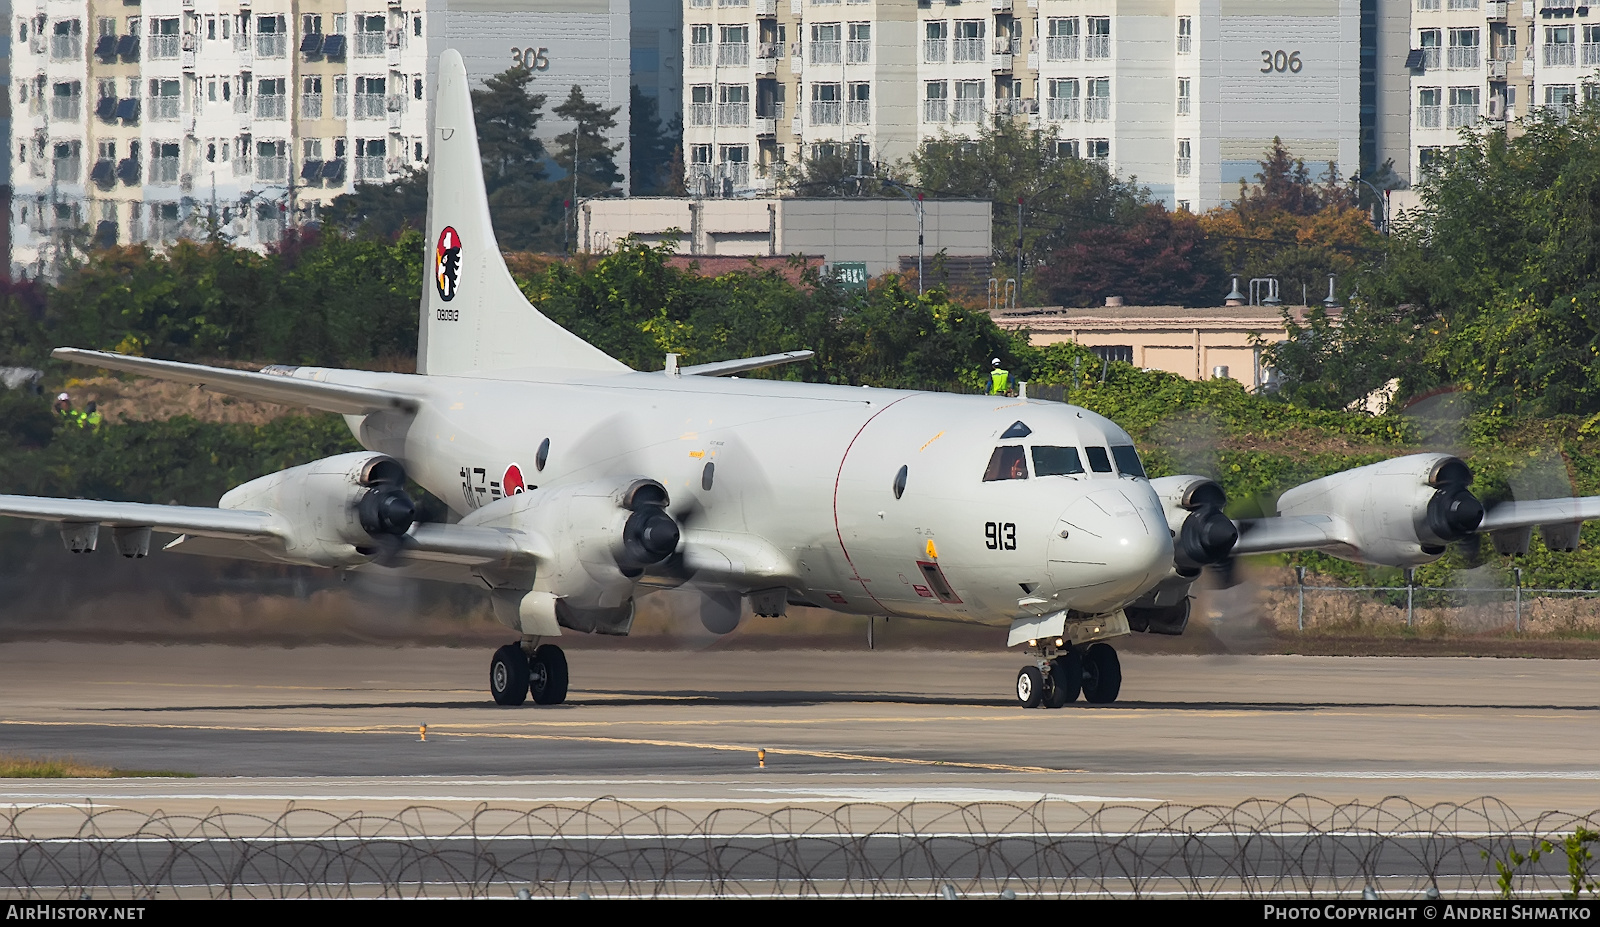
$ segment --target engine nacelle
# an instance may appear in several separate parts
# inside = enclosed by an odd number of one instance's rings
[[[1323,549],[1340,558],[1381,565],[1409,567],[1431,562],[1443,554],[1448,543],[1473,535],[1483,518],[1484,507],[1468,489],[1474,475],[1461,459],[1443,454],[1417,454],[1393,459],[1335,474],[1291,488],[1278,499],[1278,515],[1327,519],[1331,535],[1341,542]]]
[[[1201,566],[1220,562],[1229,556],[1238,539],[1238,529],[1224,511],[1227,496],[1220,485],[1206,477],[1194,475],[1179,475],[1154,479],[1149,482],[1162,502],[1169,528],[1173,535],[1175,570],[1178,575],[1192,578],[1198,576]]]
[[[479,509],[463,518],[462,524],[512,529],[541,537],[546,546],[531,574],[486,576],[503,591],[495,596],[496,613],[503,623],[526,630],[552,622],[575,630],[626,635],[631,625],[636,583],[646,568],[674,554],[681,538],[677,523],[665,510],[670,500],[663,485],[654,480],[640,478],[621,482],[600,480],[517,494]]]
[[[415,520],[415,506],[403,488],[406,478],[404,467],[390,456],[368,452],[354,452],[324,459],[264,476],[229,490],[219,501],[219,508],[270,512],[280,518],[285,530],[285,555],[291,561],[326,567],[348,567],[370,562],[407,532]]]

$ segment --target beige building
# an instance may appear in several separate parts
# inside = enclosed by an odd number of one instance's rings
[[[1028,330],[1031,344],[1038,346],[1071,341],[1089,348],[1101,357],[1176,374],[1195,380],[1229,376],[1254,391],[1268,382],[1272,373],[1262,365],[1258,340],[1270,343],[1284,342],[1283,311],[1286,307],[1294,319],[1303,322],[1307,307],[1243,305],[1208,308],[1187,308],[1172,306],[1121,306],[1086,309],[1023,308],[995,316],[997,323],[1006,328]]]
[[[849,198],[819,199],[785,198],[705,199],[635,197],[623,199],[596,199],[585,202],[579,212],[579,243],[584,252],[602,252],[629,234],[652,244],[674,239],[678,253],[713,256],[820,255],[825,262],[845,261],[865,263],[870,277],[916,265],[918,250],[918,205],[904,199]],[[936,254],[952,257],[989,257],[992,204],[976,200],[926,200],[921,203],[924,262],[931,275]]]

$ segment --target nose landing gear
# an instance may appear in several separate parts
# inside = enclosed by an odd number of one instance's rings
[[[1038,663],[1021,668],[1017,676],[1016,691],[1019,703],[1025,708],[1059,708],[1076,701],[1081,693],[1085,701],[1094,704],[1107,704],[1115,701],[1120,691],[1121,679],[1120,661],[1113,647],[1105,642],[1095,642],[1084,648],[1068,644],[1058,648],[1042,640],[1037,646]]]

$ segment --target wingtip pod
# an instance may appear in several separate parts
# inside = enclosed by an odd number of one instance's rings
[[[470,82],[460,53],[447,48],[440,57],[432,124],[428,204],[417,372],[439,376],[540,368],[619,372],[629,368],[544,317],[525,299],[504,262],[493,231],[474,118]]]

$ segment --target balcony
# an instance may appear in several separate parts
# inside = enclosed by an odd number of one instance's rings
[[[261,181],[269,183],[282,183],[286,181],[288,174],[288,159],[283,156],[259,156],[256,162],[256,178]]]
[[[717,119],[719,124],[725,126],[748,126],[750,117],[750,110],[748,102],[726,102],[717,104]]]
[[[981,122],[984,117],[984,103],[982,99],[956,99],[954,106],[954,121],[960,123],[972,123]]]
[[[355,37],[354,49],[356,57],[373,57],[384,56],[386,49],[386,34],[382,31],[370,31],[366,32],[356,32]],[[382,158],[377,160],[381,171]],[[358,180],[359,178],[359,164],[358,166]]]
[[[148,182],[154,185],[174,185],[178,183],[179,167],[179,159],[175,157],[152,157],[151,166]]]
[[[1475,103],[1471,104],[1464,104],[1450,105],[1447,110],[1447,128],[1456,128],[1475,125],[1478,121],[1481,107]]]
[[[934,39],[924,38],[923,43],[923,62],[928,63],[944,63],[946,59],[946,42],[943,38]]]
[[[1108,59],[1111,55],[1110,35],[1090,35],[1086,37],[1085,53],[1084,57],[1091,60],[1096,59]]]
[[[1014,59],[1012,55],[1008,54],[995,53],[990,56],[989,65],[992,72],[997,73],[1010,73],[1013,69],[1013,63]]]
[[[1176,48],[1177,54],[1184,55],[1190,54],[1192,50],[1192,35],[1179,35],[1176,39]]]
[[[323,95],[319,93],[303,93],[300,98],[300,117],[307,119],[318,119],[322,117],[323,111]]]
[[[949,112],[947,99],[929,99],[923,101],[923,111],[922,118],[925,123],[943,123],[947,121]]]
[[[286,115],[286,97],[280,94],[260,94],[256,97],[255,116],[262,119],[284,119]]]
[[[841,64],[841,44],[838,40],[829,42],[811,42],[809,59],[811,64]]]
[[[1176,114],[1179,116],[1187,116],[1191,114],[1192,110],[1192,99],[1187,96],[1182,96],[1177,99],[1176,106]]]
[[[953,40],[953,61],[957,63],[968,62],[984,62],[987,58],[987,50],[984,39],[980,37],[959,37]]]
[[[1110,117],[1110,100],[1106,97],[1090,97],[1085,102],[1085,121],[1108,121]]]
[[[150,59],[175,59],[179,57],[180,49],[180,36],[173,34],[159,34],[150,36]]]
[[[1416,111],[1417,127],[1421,129],[1436,129],[1441,127],[1441,107],[1437,105],[1422,105],[1417,107]]]
[[[233,47],[236,59],[239,64],[246,68],[251,66],[253,59],[253,47],[247,34],[240,32],[233,36]]]
[[[847,101],[845,113],[846,124],[860,125],[871,124],[871,106],[870,101],[860,100]]]
[[[1191,176],[1192,164],[1192,159],[1180,157],[1176,159],[1175,166],[1175,173],[1177,177],[1184,178]]]
[[[1600,66],[1600,43],[1585,43],[1580,46],[1581,50],[1581,63],[1585,68]]]
[[[368,181],[382,183],[386,177],[386,166],[384,157],[380,156],[356,157],[355,162],[356,171],[355,178],[358,182]]]
[[[1568,103],[1547,103],[1542,107],[1542,111],[1550,118],[1559,121],[1563,122],[1570,118],[1575,108],[1574,104]]]
[[[51,97],[51,118],[60,121],[78,121],[81,117],[81,95],[59,95]]]
[[[1013,0],[990,0],[990,6],[991,12],[1003,13],[1012,11],[1013,7]]]
[[[1438,46],[1425,46],[1419,50],[1422,52],[1421,61],[1421,66],[1424,71],[1440,69],[1441,55],[1441,48]]]
[[[757,116],[754,120],[753,126],[756,135],[761,136],[774,136],[776,132],[777,117],[763,117]]]
[[[384,118],[386,110],[385,96],[380,93],[364,93],[358,92],[354,94],[355,106],[354,118],[359,120],[366,119],[380,119]]]
[[[1488,75],[1490,80],[1506,80],[1508,72],[1508,66],[1507,62],[1498,60],[1490,60],[1488,63]]]
[[[724,162],[718,165],[718,173],[723,181],[725,189],[730,186],[734,189],[742,189],[748,187],[749,183],[750,166],[749,162]]]
[[[1548,44],[1543,47],[1542,61],[1546,67],[1568,67],[1575,66],[1577,62],[1577,46],[1570,43],[1562,43],[1560,44]]]
[[[1080,99],[1076,97],[1051,97],[1046,99],[1046,119],[1054,121],[1077,121],[1080,117]]]
[[[150,101],[150,120],[155,121],[176,121],[179,117],[179,96],[151,96]]]
[[[1489,0],[1485,4],[1485,19],[1491,21],[1504,21],[1507,17],[1507,4],[1506,0]]]
[[[83,57],[82,33],[61,35],[57,34],[50,36],[50,57],[54,60],[75,60]]]
[[[744,67],[749,65],[749,43],[721,43],[717,47],[717,65],[723,67]]]
[[[1480,46],[1450,46],[1447,50],[1447,69],[1454,70],[1476,69],[1480,67]]]
[[[282,33],[258,33],[256,37],[255,49],[257,57],[274,59],[287,57],[287,35]]]
[[[842,104],[838,101],[812,101],[810,109],[810,122],[814,125],[837,125],[841,124]]]
[[[711,67],[713,58],[712,46],[707,43],[695,43],[690,45],[690,52],[689,67]]]
[[[754,0],[754,11],[756,16],[764,18],[773,17],[777,16],[777,5],[776,0]]]
[[[691,102],[690,107],[690,118],[689,125],[694,126],[710,126],[714,124],[715,104],[706,102]]]
[[[776,74],[777,61],[773,58],[762,58],[758,57],[754,62],[752,70],[755,75],[760,76],[771,76]]]
[[[852,64],[866,64],[871,62],[871,42],[867,40],[851,40],[846,43],[846,62]]]
[[[1479,8],[1479,0],[1447,0],[1446,8],[1450,10],[1474,10]]]
[[[1080,53],[1079,35],[1058,35],[1046,37],[1046,58],[1050,61],[1063,61],[1078,60]]]
[[[782,56],[783,48],[782,43],[774,42],[760,42],[757,47],[757,60],[769,59],[774,60]]]

